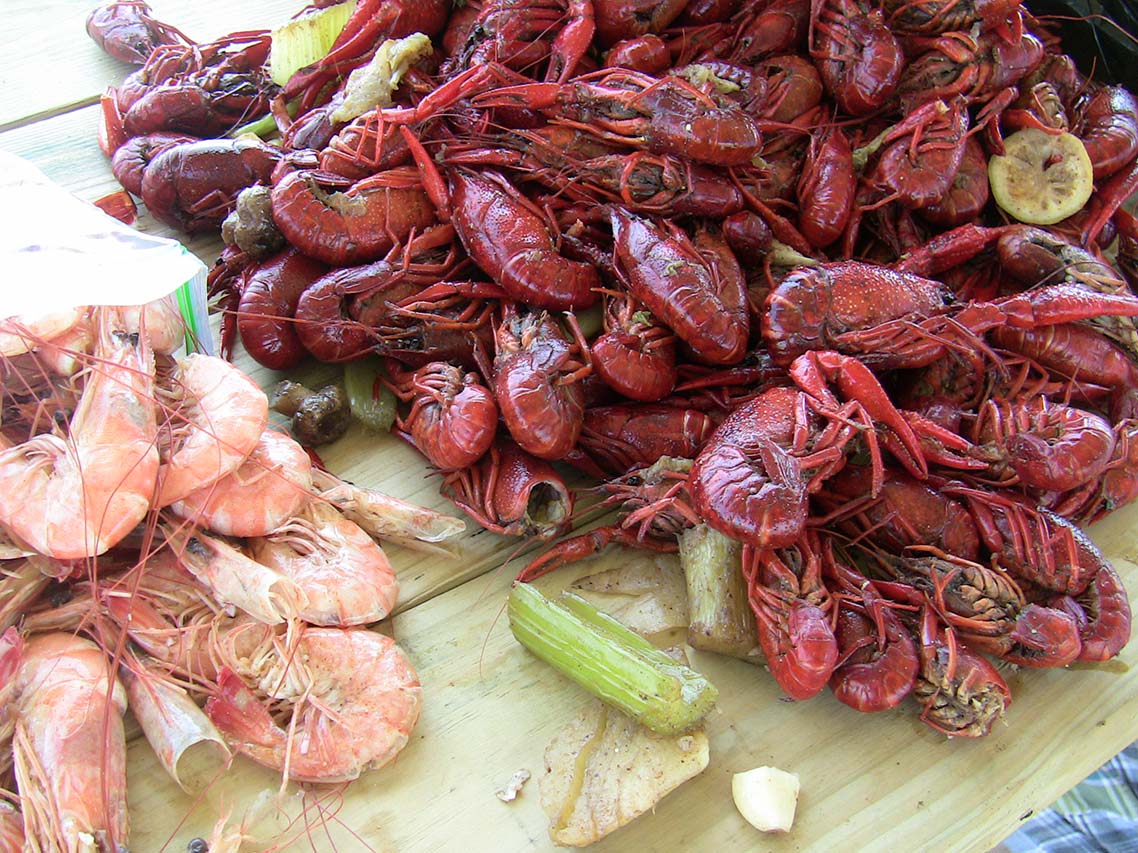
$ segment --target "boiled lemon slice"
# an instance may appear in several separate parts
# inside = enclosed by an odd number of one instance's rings
[[[1005,138],[1005,155],[991,157],[987,166],[992,195],[999,207],[1020,222],[1038,225],[1054,224],[1081,210],[1093,192],[1093,170],[1091,161],[1081,139],[1069,133],[1054,135],[1035,128],[1025,128]]]

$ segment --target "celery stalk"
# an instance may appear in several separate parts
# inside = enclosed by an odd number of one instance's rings
[[[254,135],[261,139],[266,139],[278,133],[278,128],[275,117],[271,113],[233,129],[227,135],[232,138],[238,138],[245,135]]]
[[[689,614],[688,643],[694,648],[754,661],[763,660],[757,645],[757,632],[740,566],[742,545],[706,525],[701,524],[683,531],[679,538],[680,562],[684,572],[688,590]]]
[[[268,65],[270,76],[274,83],[283,86],[295,72],[310,65],[323,58],[329,51],[355,9],[355,2],[347,2],[314,11],[292,20],[272,31]]]
[[[349,362],[344,365],[344,384],[352,414],[369,429],[380,432],[388,432],[393,424],[396,412],[396,401],[394,393],[382,382],[382,372],[380,360],[374,356],[359,361]]]
[[[588,308],[579,310],[574,314],[585,339],[590,341],[603,332],[604,313],[602,303],[599,302]]]
[[[696,727],[718,699],[718,691],[703,675],[675,661],[647,641],[578,596],[564,592],[558,601],[551,601],[529,584],[515,583],[508,600],[508,618],[513,635],[523,646],[596,696],[660,734],[675,735]]]

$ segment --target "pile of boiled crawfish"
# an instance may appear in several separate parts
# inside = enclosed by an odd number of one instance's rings
[[[1115,657],[1130,637],[1130,606],[1117,572],[1079,528],[1138,497],[1138,225],[1123,205],[1138,186],[1138,107],[1128,90],[1087,79],[1062,52],[1054,23],[1034,17],[1020,0],[549,0],[468,2],[453,9],[447,0],[361,0],[328,55],[276,87],[267,75],[268,33],[240,33],[206,45],[154,26],[144,65],[104,99],[103,141],[119,181],[159,219],[189,233],[223,226],[227,245],[210,276],[226,339],[271,369],[384,356],[387,383],[405,405],[394,429],[440,472],[443,494],[491,531],[552,541],[567,530],[574,514],[564,464],[586,471],[619,520],[560,542],[521,572],[524,580],[612,544],[674,551],[679,532],[702,523],[744,545],[741,567],[769,668],[787,694],[804,700],[826,687],[859,711],[880,711],[916,695],[926,722],[948,735],[983,736],[1011,701],[1007,684],[985,655],[1020,666],[1054,667]],[[1014,221],[990,199],[987,163],[1023,128],[1077,136],[1092,162],[1095,192],[1080,212],[1043,228]],[[432,45],[403,73],[389,101],[346,112],[348,73],[369,63],[385,41],[422,33]],[[267,114],[275,119],[273,142],[227,133]],[[144,4],[114,3],[116,27],[143,29]]]

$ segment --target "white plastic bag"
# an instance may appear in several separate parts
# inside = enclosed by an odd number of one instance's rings
[[[174,292],[187,326],[187,347],[212,354],[214,349],[206,308],[206,266],[178,241],[144,234],[116,220],[92,204],[82,201],[51,181],[31,163],[0,150],[0,208],[17,212],[0,231],[0,268],[6,272],[0,287],[0,320],[14,317],[33,318],[84,305],[143,305]]]

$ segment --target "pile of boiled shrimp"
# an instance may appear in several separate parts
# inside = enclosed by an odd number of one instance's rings
[[[0,849],[76,849],[125,849],[128,839],[124,714],[129,706],[164,768],[188,791],[203,780],[190,778],[182,757],[205,744],[220,774],[237,751],[297,782],[340,782],[389,762],[405,744],[420,714],[420,683],[410,661],[392,638],[366,628],[391,613],[400,585],[378,539],[430,549],[463,531],[465,523],[354,485],[313,466],[311,455],[288,435],[269,427],[267,396],[250,377],[221,357],[179,353],[186,332],[175,304],[167,298],[140,308],[92,307],[0,322],[0,370],[3,374],[0,483]]]

